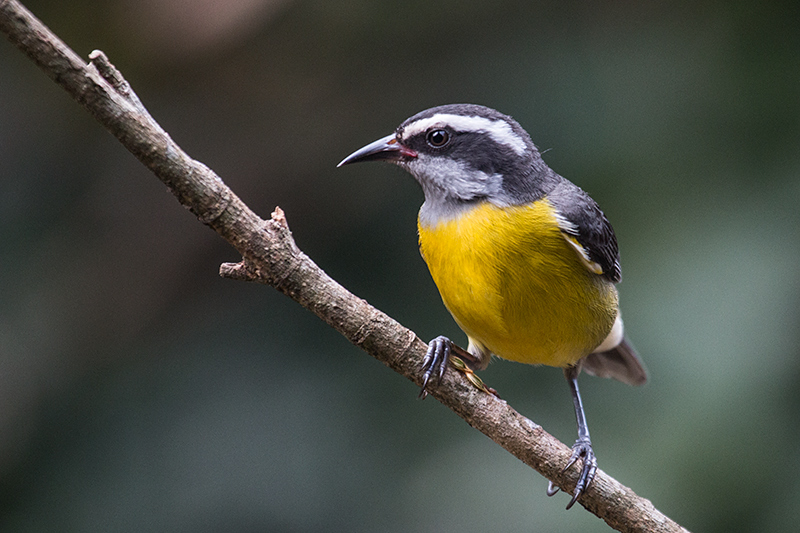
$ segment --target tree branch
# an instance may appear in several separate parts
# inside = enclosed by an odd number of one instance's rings
[[[232,245],[243,257],[242,263],[221,265],[220,275],[232,279],[255,281],[273,286],[314,313],[357,346],[416,384],[421,385],[420,365],[427,346],[413,332],[351,293],[332,279],[295,245],[282,209],[276,208],[269,221],[262,220],[235,195],[211,169],[187,155],[153,119],[123,77],[101,51],[92,51],[88,65],[16,0],[0,0],[0,29],[49,76],[61,86],[163,182],[183,205]],[[478,391],[460,372],[448,372],[440,386],[431,388],[431,395],[518,458],[567,491],[573,488],[577,478],[577,469],[560,472],[570,457],[570,449],[494,395]],[[656,510],[649,500],[642,498],[599,469],[596,478],[579,502],[614,528],[626,532],[677,532],[686,530]]]

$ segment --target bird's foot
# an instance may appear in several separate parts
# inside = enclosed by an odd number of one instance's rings
[[[447,367],[452,345],[451,341],[445,336],[438,336],[429,342],[427,352],[423,360],[422,368],[423,374],[423,380],[419,397],[423,399],[428,395],[427,387],[431,378],[435,375],[437,376],[437,384],[441,382]]]
[[[587,438],[579,438],[572,447],[572,454],[569,461],[562,471],[566,471],[581,458],[583,459],[583,466],[574,490],[573,497],[565,509],[570,509],[576,502],[580,496],[589,486],[595,477],[597,468],[597,461],[593,451],[591,441]],[[552,481],[548,483],[547,496],[553,496],[558,492],[559,488]]]
[[[436,376],[437,384],[441,382],[449,362],[450,366],[463,373],[469,382],[479,390],[499,397],[495,389],[488,387],[472,369],[469,363],[475,364],[476,358],[453,343],[446,336],[440,336],[430,341],[427,352],[422,364],[423,382],[419,396],[422,400],[428,395],[427,387],[432,377]]]

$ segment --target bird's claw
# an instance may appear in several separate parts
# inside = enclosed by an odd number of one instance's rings
[[[562,471],[565,472],[577,462],[581,457],[583,460],[583,465],[571,499],[566,508],[569,509],[574,505],[580,496],[589,486],[595,478],[597,467],[597,461],[593,451],[592,445],[588,438],[584,439],[579,438],[572,447],[572,453],[569,461]],[[559,489],[550,481],[547,491],[548,496],[552,496],[557,493]]]
[[[437,380],[437,384],[441,382],[447,367],[451,351],[451,342],[446,336],[438,336],[429,342],[427,352],[423,360],[422,368],[423,372],[423,380],[419,397],[423,399],[428,395],[427,387],[431,378],[436,374]]]

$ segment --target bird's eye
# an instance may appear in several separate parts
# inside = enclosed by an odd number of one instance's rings
[[[426,139],[429,145],[436,148],[442,147],[448,143],[450,139],[450,135],[448,131],[444,129],[436,129],[428,132]]]

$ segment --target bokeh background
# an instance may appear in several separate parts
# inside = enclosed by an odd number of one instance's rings
[[[456,102],[482,103],[513,115],[529,131],[552,167],[590,192],[613,222],[621,245],[624,281],[620,287],[627,329],[650,369],[651,381],[642,389],[584,376],[582,386],[599,466],[695,532],[794,531],[800,518],[800,323],[800,9],[797,2],[698,1],[660,2],[269,0],[30,0],[25,4],[82,56],[99,47],[121,69],[152,113],[188,153],[212,167],[262,217],[280,204],[301,247],[334,278],[427,339],[441,333],[464,340],[443,307],[416,248],[415,217],[423,196],[413,180],[396,168],[374,164],[335,169],[337,161],[427,106]],[[0,55],[0,531],[461,531],[608,531],[606,524],[579,507],[566,513],[567,496],[545,497],[546,481],[436,402],[416,400],[417,388],[359,351],[309,313],[272,289],[218,278],[218,264],[239,259],[233,250],[184,210],[152,175],[5,39]],[[569,444],[576,438],[571,401],[560,371],[497,361],[482,375],[511,405]]]

